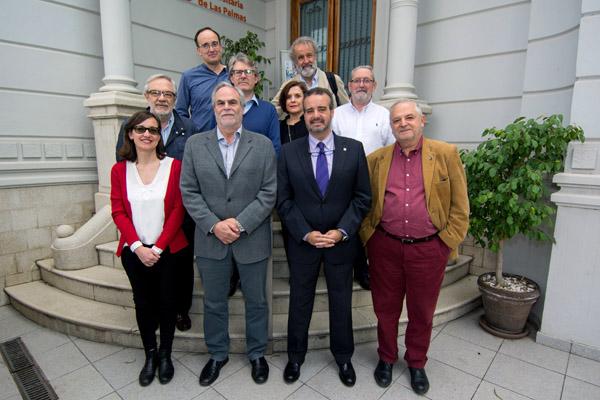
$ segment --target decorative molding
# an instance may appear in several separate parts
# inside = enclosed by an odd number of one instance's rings
[[[0,187],[17,187],[37,185],[51,185],[69,183],[83,183],[98,182],[96,163],[95,148],[93,139],[38,137],[9,137],[0,137]]]

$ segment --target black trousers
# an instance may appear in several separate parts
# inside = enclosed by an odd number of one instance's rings
[[[145,351],[157,348],[156,331],[160,326],[160,350],[171,351],[175,328],[176,312],[176,295],[175,278],[177,267],[177,257],[165,249],[161,255],[160,260],[152,267],[146,267],[128,247],[124,247],[121,256],[122,263],[131,284],[135,306],[136,318]]]
[[[308,346],[308,332],[313,309],[316,285],[322,261],[310,264],[298,263],[288,259],[290,267],[290,300],[288,320],[288,341],[287,345],[288,357],[291,362],[303,363]],[[351,307],[352,297],[352,264],[334,264],[324,263],[324,273],[327,285],[329,305],[330,349],[337,363],[342,364],[350,361],[354,350]]]
[[[195,224],[192,218],[186,213],[182,227],[189,245],[174,255],[177,259],[176,278],[176,314],[188,314],[192,304],[194,280],[194,269],[193,265],[194,259],[194,246]]]

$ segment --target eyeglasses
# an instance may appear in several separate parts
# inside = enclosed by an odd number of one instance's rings
[[[138,134],[143,135],[147,130],[150,134],[155,135],[160,135],[160,130],[156,127],[146,127],[142,125],[137,125],[133,127],[133,131]]]
[[[370,84],[374,82],[374,80],[367,78],[357,78],[349,81],[356,84],[366,84],[364,85]]]
[[[243,69],[239,70],[231,70],[230,73],[235,76],[238,77],[244,74],[248,76],[257,74],[255,73],[257,72],[253,69]]]
[[[220,46],[220,42],[218,41],[214,41],[212,42],[208,42],[198,46],[198,47],[203,49],[204,50],[208,50],[211,48],[217,48]]]
[[[169,91],[149,90],[147,92],[151,97],[158,98],[162,95],[163,96],[167,99],[171,100],[175,98],[176,94],[173,92]]]

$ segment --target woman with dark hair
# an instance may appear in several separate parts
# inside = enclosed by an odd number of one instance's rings
[[[280,120],[280,136],[282,145],[291,141],[308,135],[303,115],[303,104],[304,94],[308,90],[304,82],[292,80],[283,87],[279,100],[279,106],[287,115],[284,120]]]
[[[160,384],[167,384],[174,375],[171,352],[176,320],[175,283],[176,253],[186,247],[188,243],[181,227],[185,213],[179,187],[181,162],[166,156],[161,134],[161,121],[147,110],[133,114],[125,125],[123,146],[118,151],[123,160],[114,165],[111,172],[111,195],[112,217],[121,235],[116,255],[121,257],[122,263],[131,284],[136,313],[136,318],[146,356],[145,363],[139,375],[140,386],[147,386],[153,381],[157,368]],[[160,327],[160,348],[158,351],[155,330]]]

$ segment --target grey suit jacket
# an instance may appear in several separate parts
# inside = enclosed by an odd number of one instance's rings
[[[272,143],[267,137],[243,129],[228,180],[215,129],[190,137],[185,145],[181,178],[181,191],[185,208],[196,223],[195,238],[195,254],[201,257],[220,260],[226,257],[228,247],[209,231],[217,222],[231,217],[236,218],[245,229],[240,238],[230,245],[236,260],[241,263],[253,263],[269,257],[271,253],[271,225],[270,218],[276,199],[276,158]]]

